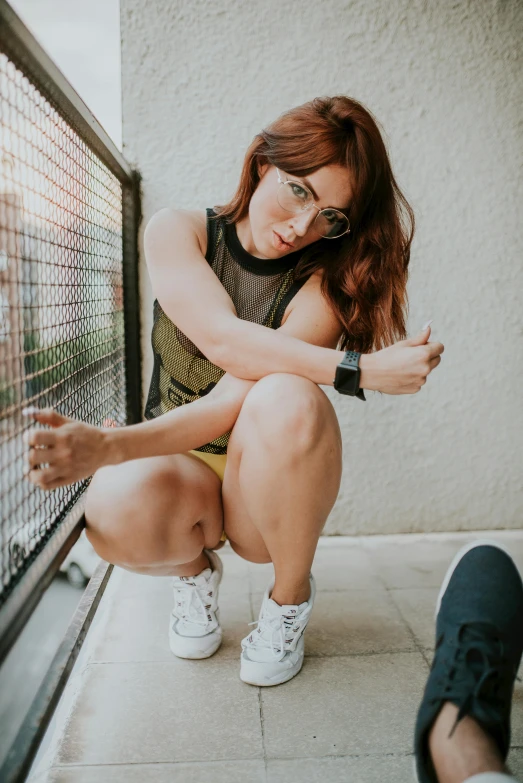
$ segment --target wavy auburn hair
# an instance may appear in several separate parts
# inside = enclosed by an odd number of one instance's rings
[[[353,197],[348,214],[351,230],[349,234],[333,240],[321,239],[306,247],[295,269],[297,279],[322,269],[322,291],[344,328],[339,344],[340,350],[355,350],[364,353],[383,348],[406,336],[405,321],[408,309],[407,284],[410,248],[414,233],[414,212],[397,185],[377,121],[360,102],[345,96],[317,98],[286,112],[256,136],[247,151],[237,191],[228,204],[215,208],[219,216],[234,224],[248,214],[250,200],[260,180],[259,166],[268,163],[291,175],[305,177],[326,165],[338,164],[347,167],[352,187]]]

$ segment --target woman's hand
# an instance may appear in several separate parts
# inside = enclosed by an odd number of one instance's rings
[[[391,395],[406,394],[413,394],[419,391],[426,382],[427,376],[441,361],[441,355],[444,350],[443,344],[436,342],[428,342],[431,330],[429,324],[418,336],[400,341],[391,346],[371,354],[360,357],[361,374],[360,379],[360,387],[364,389],[375,390]]]
[[[65,417],[50,408],[45,409],[27,408],[23,413],[38,422],[50,426],[52,430],[42,429],[31,429],[24,433],[23,440],[29,448],[27,459],[29,470],[27,476],[31,482],[42,489],[49,490],[76,482],[90,476],[101,466],[109,463],[109,457],[107,439],[107,430]]]

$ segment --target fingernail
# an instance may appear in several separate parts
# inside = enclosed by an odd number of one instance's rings
[[[40,411],[39,410],[36,406],[28,406],[30,407],[23,408],[21,412],[23,416],[29,416]]]
[[[422,331],[426,329],[432,323],[434,319],[432,319],[426,323],[422,328]]]

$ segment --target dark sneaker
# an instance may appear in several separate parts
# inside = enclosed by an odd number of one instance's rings
[[[508,554],[499,546],[487,541],[477,541],[463,548],[451,563],[439,594],[436,612],[436,648],[431,670],[417,717],[415,735],[416,770],[420,783],[438,783],[428,748],[429,731],[445,702],[452,702],[458,709],[456,724],[468,714],[495,740],[504,761],[508,753],[510,742],[510,712],[514,685],[523,650],[523,584],[517,568]]]

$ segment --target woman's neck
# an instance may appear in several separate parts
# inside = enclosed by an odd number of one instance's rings
[[[235,224],[237,236],[240,243],[246,252],[255,257],[263,259],[267,259],[267,256],[261,255],[255,245],[253,240],[249,217],[248,215],[247,215]]]

